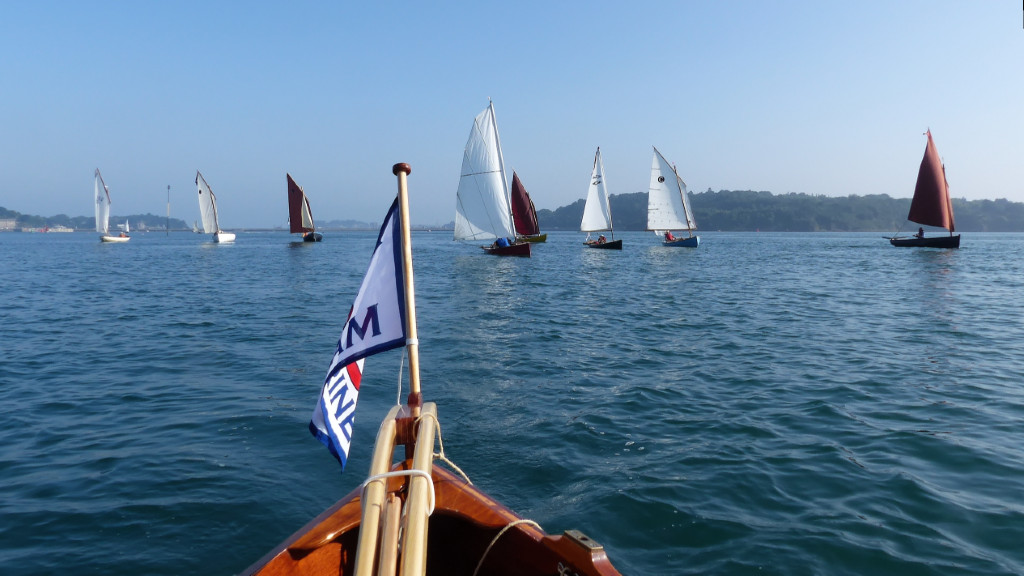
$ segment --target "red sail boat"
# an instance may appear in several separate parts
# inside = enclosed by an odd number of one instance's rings
[[[302,188],[296,184],[290,174],[286,174],[287,178],[288,191],[290,232],[294,234],[301,233],[303,242],[322,242],[322,234],[315,231],[309,202]]]
[[[944,166],[938,153],[931,134],[928,129],[926,149],[920,167],[915,190],[907,220],[923,225],[945,228],[950,232],[948,236],[925,237],[922,227],[916,236],[907,238],[891,237],[890,242],[893,246],[912,247],[959,248],[960,234],[954,235],[955,225],[952,205],[946,180]]]
[[[511,191],[512,212],[516,235],[516,240],[535,243],[546,242],[547,234],[541,234],[534,204],[527,191],[514,170]]]

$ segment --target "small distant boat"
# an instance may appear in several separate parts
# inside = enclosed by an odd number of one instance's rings
[[[692,233],[697,228],[689,202],[686,184],[679,176],[674,166],[669,163],[654,146],[648,201],[648,229],[663,237],[662,245],[677,247],[698,247],[700,238]],[[672,233],[673,229],[687,232],[687,237],[677,238]]]
[[[576,529],[550,536],[536,522],[521,517],[477,488],[443,453],[437,403],[424,401],[420,378],[411,239],[406,178],[411,169],[406,163],[392,167],[398,178],[398,194],[381,229],[365,278],[352,306],[310,423],[310,429],[344,467],[348,455],[364,362],[370,355],[404,346],[408,360],[408,396],[405,403],[393,406],[379,427],[366,481],[242,572],[242,576],[441,575],[450,576],[493,575],[619,576],[603,547]],[[380,329],[360,331],[351,327],[371,320]]]
[[[111,200],[108,187],[103,180],[99,169],[97,168],[94,175],[95,219],[96,231],[100,233],[101,242],[112,243],[124,243],[130,240],[129,232],[126,220],[125,230],[117,236],[113,236],[109,234],[109,220]]]
[[[301,233],[303,242],[322,242],[322,233],[316,232],[309,202],[302,188],[296,184],[290,174],[286,174],[288,190],[289,216],[290,232],[294,234]]]
[[[517,241],[540,243],[546,242],[547,234],[540,233],[535,206],[528,192],[514,170],[511,191],[511,197],[512,211]]]
[[[593,169],[581,223],[581,231],[588,233],[584,244],[590,248],[622,250],[622,240],[615,240],[614,235],[612,217],[609,200],[606,189],[602,157],[598,146],[595,156]],[[613,240],[608,241],[602,233],[597,239],[591,239],[591,232],[610,231]]]
[[[198,227],[198,223],[199,222],[195,221],[194,222],[192,229],[193,232],[199,234],[199,233],[203,233],[201,229]]]
[[[944,228],[949,231],[949,236],[925,237],[923,227],[914,237],[904,238],[894,236],[888,240],[893,246],[908,247],[959,248],[960,234],[954,235],[955,227],[953,210],[943,164],[928,129],[926,149],[920,166],[914,194],[907,219],[918,224]]]
[[[215,197],[211,189],[199,171],[197,171],[196,182],[198,190],[198,197],[204,233],[213,234],[213,242],[218,243],[229,243],[235,241],[235,234],[221,230],[219,226],[218,215]]]
[[[465,149],[457,195],[454,239],[460,241],[495,240],[490,246],[480,246],[486,253],[502,256],[531,256],[531,243],[516,240],[509,193],[494,110],[493,101],[485,110],[476,116]]]

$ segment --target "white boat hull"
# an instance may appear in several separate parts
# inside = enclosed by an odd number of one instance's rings
[[[236,236],[234,233],[224,232],[219,232],[214,234],[213,239],[214,243],[229,243],[234,242]]]
[[[129,236],[120,236],[102,235],[100,238],[101,242],[112,243],[122,243],[127,242],[131,239]]]

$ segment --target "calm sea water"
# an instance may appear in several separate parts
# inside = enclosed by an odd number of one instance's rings
[[[622,253],[583,249],[580,234],[553,233],[531,259],[494,259],[439,232],[413,234],[424,397],[438,404],[446,453],[485,491],[554,534],[575,527],[603,544],[624,574],[1024,574],[1024,234],[966,234],[960,251],[894,249],[878,234],[705,234],[699,249],[662,249],[651,234],[625,233]],[[283,233],[241,233],[235,245],[211,245],[206,235],[139,233],[126,245],[102,245],[94,234],[0,234],[0,343],[0,571],[4,574],[234,574],[362,481],[380,420],[398,395],[400,351],[367,360],[351,460],[345,474],[306,428],[346,313],[369,260],[376,233],[328,233],[322,245],[298,245]]]

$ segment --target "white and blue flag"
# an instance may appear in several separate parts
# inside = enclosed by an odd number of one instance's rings
[[[397,198],[390,209],[382,227],[367,271],[339,339],[338,345],[310,423],[310,431],[339,461],[344,469],[349,451],[364,359],[368,356],[405,345],[406,341],[404,280],[403,276],[401,230],[399,206]]]

